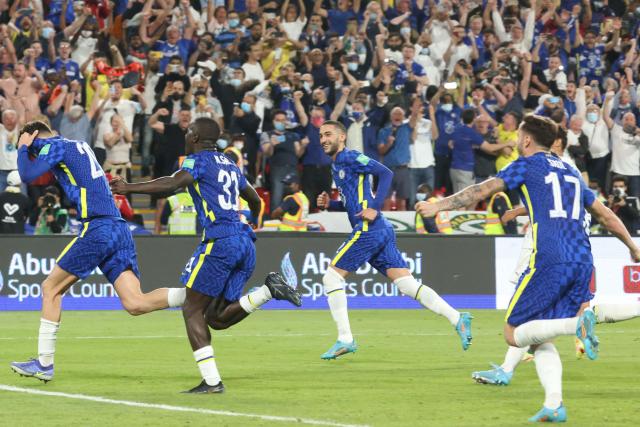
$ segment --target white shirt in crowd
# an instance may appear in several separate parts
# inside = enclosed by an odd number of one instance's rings
[[[460,43],[462,44],[457,45],[452,48],[452,52],[447,69],[452,73],[458,61],[464,60],[468,63],[471,63],[471,58],[472,48],[464,43]]]
[[[609,130],[606,124],[602,118],[599,118],[596,123],[592,123],[586,120],[583,121],[582,129],[584,134],[586,135],[589,141],[589,151],[593,159],[596,159],[604,157],[610,153],[609,144]]]
[[[104,106],[102,111],[94,144],[94,148],[105,148],[104,143],[104,134],[111,131],[111,118],[117,112],[122,117],[124,124],[129,131],[132,131],[134,118],[136,114],[141,112],[141,107],[139,103],[133,101],[121,99],[114,104],[110,98]]]
[[[615,123],[611,131],[612,157],[611,171],[617,174],[629,176],[636,176],[640,175],[640,136],[631,135],[623,131],[623,127]]]
[[[410,150],[411,158],[408,167],[411,168],[425,168],[436,165],[433,153],[432,138],[432,123],[429,119],[423,118],[417,123],[417,135],[414,143],[410,145]]]
[[[131,143],[126,143],[123,137],[118,142],[111,147],[106,147],[106,160],[113,164],[121,164],[130,162],[130,157]]]
[[[349,127],[347,131],[347,139],[346,143],[347,149],[357,151],[364,154],[363,129],[366,118],[364,117],[358,121],[354,121]]]
[[[287,34],[290,40],[299,40],[301,34],[303,29],[307,22],[307,18],[303,16],[292,22],[283,22],[281,25]]]
[[[552,75],[549,69],[547,69],[543,71],[543,72],[547,82],[552,82],[550,81],[555,80],[558,90],[562,91],[566,91],[567,83],[567,78],[566,74],[562,71],[558,71],[555,76],[555,79],[552,79]]]
[[[144,90],[142,95],[146,103],[146,109],[144,113],[148,115],[153,114],[153,109],[155,108],[156,102],[155,89],[159,80],[160,76],[158,73],[149,72],[146,78]]]
[[[262,67],[260,63],[252,64],[245,62],[242,66],[246,76],[246,80],[257,80],[261,82],[265,80],[265,75]]]
[[[80,35],[77,40],[75,49],[71,52],[71,59],[73,60],[81,66],[90,56],[95,50],[98,40],[97,38],[89,37],[85,37]]]
[[[17,170],[17,149],[18,131],[18,127],[10,132],[0,123],[0,170],[6,171],[11,170]]]
[[[423,67],[428,78],[430,85],[439,86],[441,78],[441,73],[439,69],[438,69],[430,55],[431,49],[429,49],[429,54],[422,54],[423,47],[416,43],[415,48],[416,53],[414,61]]]

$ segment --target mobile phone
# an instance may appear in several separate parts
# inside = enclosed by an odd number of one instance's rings
[[[549,97],[549,102],[553,104],[555,104],[560,102],[560,98],[558,97],[551,97],[550,99]]]
[[[370,81],[366,80],[365,81],[361,81],[359,82],[360,84],[363,88],[366,87],[370,87],[371,84]]]
[[[458,83],[454,81],[455,82],[448,82],[444,83],[444,88],[447,90],[454,90],[458,88]]]

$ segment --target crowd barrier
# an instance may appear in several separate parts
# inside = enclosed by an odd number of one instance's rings
[[[515,287],[510,281],[520,250],[522,238],[460,235],[444,236],[423,236],[410,233],[399,233],[398,244],[414,276],[435,289],[456,308],[506,308]],[[331,233],[258,233],[256,270],[245,288],[259,286],[270,271],[281,271],[290,282],[299,288],[303,296],[303,309],[326,309],[327,305],[323,293],[322,278],[336,250],[348,235]],[[40,284],[55,264],[55,258],[72,238],[68,236],[42,236],[38,237],[0,237],[0,310],[40,310]],[[143,290],[148,291],[160,287],[179,286],[179,276],[199,241],[194,237],[138,236],[136,242]],[[597,291],[597,298],[615,302],[637,301],[640,296],[640,266],[632,264],[624,246],[612,238],[592,238],[596,271],[592,285]],[[418,308],[417,301],[399,294],[393,283],[367,265],[348,277],[346,290],[351,309],[385,309]],[[120,309],[121,305],[111,284],[96,270],[91,275],[75,284],[63,298],[63,307],[68,310],[93,310]],[[264,309],[291,309],[290,305],[272,300]]]

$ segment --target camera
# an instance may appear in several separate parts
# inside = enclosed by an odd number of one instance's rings
[[[57,202],[55,196],[54,196],[50,194],[46,194],[43,198],[43,208],[49,209],[53,209],[55,206]]]
[[[612,193],[612,194],[614,197],[614,201],[617,202],[621,201],[626,195],[625,191],[621,188],[613,188]]]

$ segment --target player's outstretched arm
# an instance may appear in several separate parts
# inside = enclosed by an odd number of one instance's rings
[[[261,225],[262,219],[263,205],[261,200],[255,189],[251,185],[247,183],[246,187],[240,190],[240,194],[243,199],[248,203],[251,213],[252,217],[250,220],[258,229]]]
[[[125,195],[130,193],[151,194],[171,194],[178,189],[186,187],[194,182],[193,176],[185,170],[180,170],[170,176],[167,176],[144,182],[134,183],[129,183],[121,177],[117,177],[111,180],[110,186],[113,193]]]
[[[598,200],[596,200],[591,206],[587,208],[589,211],[598,222],[621,241],[629,248],[631,255],[635,262],[640,262],[640,249],[634,242],[631,236],[621,220],[616,214]]]
[[[470,186],[459,192],[453,195],[434,203],[420,202],[417,203],[415,209],[422,217],[432,217],[441,211],[447,211],[459,209],[475,204],[489,197],[495,193],[502,191],[506,188],[505,183],[501,178],[491,178],[483,182]]]

